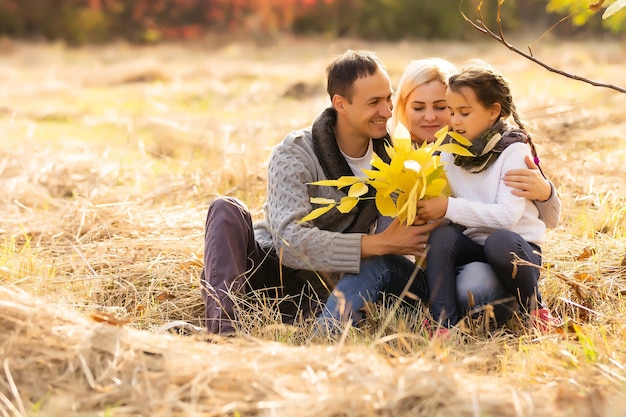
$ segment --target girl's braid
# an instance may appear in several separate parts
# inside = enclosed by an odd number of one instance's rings
[[[509,85],[505,78],[501,75],[494,72],[494,76],[497,84],[502,88],[503,99],[501,104],[502,110],[501,114],[505,117],[511,115],[519,128],[526,132],[527,136],[527,142],[530,147],[534,162],[538,167],[542,175],[545,176],[540,166],[540,160],[528,129],[526,127],[520,118],[513,100]]]
[[[527,142],[530,146],[533,157],[534,162],[537,166],[542,175],[545,179],[546,177],[540,165],[540,160],[537,153],[535,145],[532,140],[532,138],[528,130],[524,125],[521,120],[517,112],[516,107],[511,98],[510,102],[511,104],[511,114],[514,120],[518,127],[526,132],[527,136]]]

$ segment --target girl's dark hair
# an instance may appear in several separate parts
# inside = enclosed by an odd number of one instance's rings
[[[475,94],[478,101],[485,107],[489,107],[497,103],[501,105],[500,119],[505,119],[511,116],[520,129],[526,133],[535,164],[539,167],[540,172],[545,176],[539,165],[539,160],[536,149],[530,134],[518,115],[516,107],[513,101],[512,96],[508,82],[503,76],[488,68],[478,67],[471,67],[465,69],[449,78],[448,88],[452,91],[459,93],[462,87],[467,87],[472,89]]]
[[[379,70],[384,71],[384,67],[378,56],[374,52],[365,50],[348,50],[335,58],[329,65],[326,70],[327,74],[327,91],[331,99],[335,95],[339,95],[346,98],[351,104],[352,96],[352,88],[353,84],[357,79],[375,74]]]

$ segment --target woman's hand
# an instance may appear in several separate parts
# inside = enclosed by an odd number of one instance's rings
[[[512,193],[517,196],[527,198],[533,200],[544,201],[548,200],[551,196],[552,191],[550,183],[543,177],[538,167],[533,161],[530,156],[525,156],[525,162],[529,169],[516,169],[507,171],[503,178],[504,183],[508,186],[513,188]]]

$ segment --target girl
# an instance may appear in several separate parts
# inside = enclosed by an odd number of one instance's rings
[[[458,72],[456,66],[446,59],[432,57],[410,61],[405,69],[398,84],[394,99],[394,113],[390,122],[390,132],[395,131],[396,126],[400,123],[407,127],[411,134],[411,139],[419,146],[425,141],[434,141],[434,134],[439,128],[450,125],[450,111],[447,104],[446,91],[449,77]],[[496,321],[500,323],[510,319],[516,306],[514,301],[503,301],[516,299],[508,289],[501,284],[488,264],[481,262],[475,262],[457,268],[457,308],[460,314],[464,314],[470,308],[477,308],[490,303],[493,307]],[[554,185],[544,177],[530,157],[526,161],[527,167],[508,171],[504,178],[506,185],[512,187],[513,194],[531,199],[538,209],[540,217],[548,228],[556,227],[559,222],[561,203]]]
[[[526,168],[525,158],[530,155],[538,163],[534,146],[517,113],[507,81],[494,71],[483,67],[475,67],[466,69],[450,77],[446,94],[447,105],[450,110],[450,128],[473,142],[469,149],[476,157],[467,157],[442,154],[442,160],[446,162],[447,175],[454,197],[429,199],[418,203],[418,214],[424,221],[444,217],[453,223],[438,228],[430,235],[426,274],[430,292],[429,304],[433,318],[447,328],[456,324],[460,318],[457,310],[456,267],[473,262],[486,262],[491,266],[498,280],[510,293],[515,295],[522,310],[530,315],[534,326],[543,330],[557,322],[544,307],[537,286],[540,271],[534,266],[517,264],[516,258],[537,266],[541,265],[541,247],[546,225],[539,217],[537,208],[530,199],[514,195],[503,179],[504,173],[512,169]],[[511,115],[518,128],[513,128],[505,121]]]

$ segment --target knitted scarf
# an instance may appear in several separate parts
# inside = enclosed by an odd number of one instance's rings
[[[337,115],[333,107],[329,107],[322,112],[313,123],[312,127],[313,147],[315,153],[327,179],[337,179],[342,176],[353,176],[354,174],[342,154],[338,146],[334,131]],[[364,199],[359,202],[353,212],[355,216],[353,221],[346,229],[341,231],[347,233],[367,233],[378,217],[379,213],[376,207],[374,199]],[[331,210],[313,221],[319,228],[328,230],[327,227],[336,223],[337,217],[345,215],[336,210]],[[384,161],[388,163],[390,159],[384,147],[386,141],[392,143],[388,134],[384,137],[379,139],[373,139],[373,151]],[[371,187],[366,197],[374,197],[375,190]]]
[[[474,140],[470,146],[463,146],[475,156],[467,156],[455,155],[454,160],[454,164],[463,168],[472,173],[477,173],[483,171],[491,166],[505,149],[513,143],[518,142],[528,143],[528,136],[522,129],[512,129],[504,120],[499,120],[489,129],[484,132]]]

